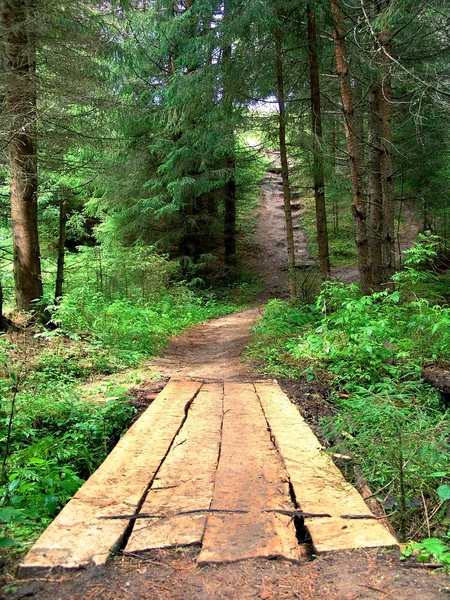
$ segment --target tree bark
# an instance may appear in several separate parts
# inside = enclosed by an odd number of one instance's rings
[[[10,124],[9,128],[8,161],[10,177],[10,194],[13,240],[14,272],[16,304],[19,309],[30,310],[33,306],[33,302],[41,298],[43,292],[42,287],[37,219],[37,159],[35,49],[34,36],[30,33],[32,18],[29,4],[24,0],[2,1],[3,52],[5,75],[4,83],[5,97],[5,110]]]
[[[383,258],[384,282],[389,283],[395,271],[395,246],[394,223],[394,192],[392,146],[392,94],[391,71],[392,62],[391,58],[391,36],[388,25],[377,34],[380,50],[380,57],[382,72],[382,77],[380,99],[381,143],[381,181],[383,200],[383,229],[382,233],[383,247]],[[390,5],[390,0],[379,0],[378,5],[379,13],[387,11]]]
[[[58,254],[57,266],[57,270],[55,292],[55,304],[59,303],[62,297],[63,292],[64,274],[65,250],[66,234],[67,212],[67,202],[63,201],[60,203],[59,222]]]
[[[0,331],[6,331],[7,327],[6,326],[6,322],[3,315],[3,293],[1,281],[0,282]]]
[[[382,203],[383,202],[381,180],[381,141],[379,105],[380,89],[378,80],[372,87],[370,93],[369,120],[369,198],[368,221],[368,240],[370,261],[372,266],[372,286],[375,291],[383,289],[382,227],[383,216]]]
[[[230,171],[230,176],[225,185],[224,210],[224,257],[225,265],[230,266],[235,266],[237,261],[236,252],[236,192],[235,169],[235,162],[233,158],[230,158],[227,162],[227,167]]]
[[[277,23],[275,30],[275,47],[276,63],[277,85],[277,100],[279,111],[279,135],[281,166],[281,172],[283,187],[284,212],[285,216],[288,257],[288,268],[289,288],[290,298],[293,303],[296,299],[295,264],[295,254],[291,205],[291,199],[289,177],[286,140],[286,124],[285,105],[284,84],[281,37],[281,30]]]
[[[357,159],[361,167],[364,163],[365,157],[364,130],[364,120],[363,99],[361,82],[354,77],[351,82],[352,96],[354,104],[354,123],[357,151]]]
[[[344,21],[340,0],[330,0],[334,26],[333,36],[343,109],[347,148],[353,191],[352,211],[355,223],[356,235],[356,241],[362,293],[366,295],[371,293],[371,269],[369,260],[366,224],[366,213],[364,204],[361,168],[358,158],[358,142],[355,133],[354,112],[349,73],[346,57],[345,30]]]
[[[226,266],[235,266],[237,261],[236,254],[236,191],[234,141],[233,118],[233,95],[230,77],[230,71],[232,64],[232,50],[231,43],[225,41],[223,49],[223,98],[224,102],[225,118],[228,122],[227,127],[229,127],[229,141],[231,146],[229,154],[226,160],[226,168],[228,172],[228,178],[225,185],[224,206],[224,261]],[[229,19],[230,7],[230,0],[224,1],[224,22],[226,26]]]
[[[315,199],[318,254],[320,270],[326,277],[330,271],[328,236],[325,196],[324,166],[322,146],[323,142],[319,72],[319,68],[317,50],[317,33],[315,15],[311,5],[308,5],[307,11],[308,21],[308,45],[310,64],[310,81],[313,148],[314,190]]]

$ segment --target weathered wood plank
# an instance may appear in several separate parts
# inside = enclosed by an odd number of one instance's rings
[[[290,501],[287,475],[281,460],[271,440],[259,401],[251,384],[225,383],[224,410],[221,451],[211,508],[217,510],[246,510],[247,514],[209,514],[199,558],[199,564],[222,563],[257,557],[282,557],[294,561],[299,560],[299,551],[292,519],[264,511],[274,509],[291,509],[292,505]]]
[[[101,466],[80,489],[38,540],[29,552],[21,565],[21,572],[38,569],[61,568],[80,568],[92,563],[98,565],[104,564],[112,551],[120,541],[129,524],[129,520],[103,520],[98,517],[108,515],[133,514],[139,505],[148,486],[164,459],[174,438],[185,420],[185,408],[200,389],[201,383],[171,380],[147,410],[122,438]]]
[[[156,477],[141,509],[141,513],[164,516],[164,519],[137,520],[124,552],[133,553],[151,549],[193,544],[201,542],[205,528],[206,514],[171,516],[184,511],[209,509],[212,500],[215,474],[219,455],[223,409],[223,384],[204,384],[190,408],[187,419],[176,438],[168,455]]]
[[[363,499],[354,487],[345,480],[342,474],[322,448],[318,440],[295,407],[277,385],[256,383],[255,387],[276,444],[282,456],[291,481],[299,508],[308,513],[328,513],[332,518],[319,518],[305,519],[305,524],[311,536],[316,552],[320,553],[337,550],[365,547],[395,546],[399,543],[386,528],[376,520],[366,519],[341,519],[342,515],[371,515],[370,511]]]

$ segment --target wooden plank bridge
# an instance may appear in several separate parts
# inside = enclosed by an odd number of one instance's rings
[[[300,519],[309,534],[316,554],[352,548],[393,547],[398,542],[371,513],[361,496],[342,476],[296,408],[274,382],[209,382],[172,378],[146,411],[127,432],[101,466],[80,489],[38,540],[22,562],[21,571],[61,568],[74,569],[104,564],[115,551],[133,554],[152,549],[199,544],[198,564],[214,564],[260,557],[283,558],[297,563],[303,555],[294,521]]]

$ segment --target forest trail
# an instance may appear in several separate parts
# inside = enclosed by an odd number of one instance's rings
[[[152,371],[166,377],[176,376],[201,378],[205,380],[213,379],[232,380],[245,378],[258,377],[250,365],[242,362],[242,353],[248,344],[251,330],[256,321],[262,314],[262,308],[254,307],[243,311],[214,319],[204,324],[199,325],[172,339],[166,349],[162,357],[158,358],[149,365]]]
[[[299,413],[275,382],[262,379],[249,364],[241,363],[242,352],[248,342],[251,329],[263,310],[253,308],[199,325],[172,340],[163,356],[149,364],[151,371],[171,380],[91,479],[80,490],[26,558],[16,590],[9,598],[33,597],[44,600],[186,599],[191,600],[234,598],[353,600],[383,598],[433,600],[448,597],[449,588],[439,574],[402,567],[396,550],[387,550],[397,542],[372,515],[355,489],[346,482]],[[266,294],[283,295],[283,270],[276,251],[259,268],[268,276],[267,265],[272,264],[273,279],[267,278]],[[53,564],[68,566],[70,570],[47,569]],[[308,513],[293,520],[292,510]],[[41,564],[44,573],[32,571]],[[271,176],[273,189],[279,188]],[[80,570],[76,567],[97,563]]]
[[[282,298],[289,298],[289,285],[287,277],[287,254],[286,231],[283,198],[283,191],[281,175],[278,171],[277,160],[271,155],[274,160],[275,167],[268,171],[262,183],[262,192],[256,232],[257,242],[262,252],[258,259],[257,269],[264,274],[265,283],[263,292],[260,297],[262,301],[275,297]],[[293,220],[294,243],[296,264],[301,265],[313,265],[314,261],[309,252],[306,236],[300,222],[301,204],[294,193],[291,205]]]

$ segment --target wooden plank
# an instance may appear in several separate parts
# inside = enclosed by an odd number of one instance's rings
[[[201,550],[198,560],[199,564],[222,563],[257,557],[282,557],[294,561],[299,560],[299,551],[292,519],[287,517],[264,511],[278,509],[292,509],[289,495],[288,478],[280,457],[271,440],[263,413],[252,384],[225,383],[224,412],[221,451],[211,508],[215,510],[236,510],[249,511],[242,514],[223,514],[209,513]]]
[[[343,519],[342,515],[372,515],[364,500],[353,486],[345,480],[342,474],[322,448],[318,440],[297,409],[276,384],[264,384],[256,383],[255,388],[259,397],[277,447],[282,455],[300,509],[309,513],[329,513],[332,518],[315,518],[305,519],[305,524],[311,536],[316,553],[321,553],[336,550],[370,547],[398,546],[398,542],[386,528],[375,519]]]
[[[190,407],[186,421],[176,438],[170,451],[155,479],[140,512],[145,514],[160,515],[166,518],[159,520],[148,519],[137,520],[124,552],[133,553],[152,549],[201,543],[206,521],[206,514],[171,516],[185,511],[209,509],[212,500],[215,474],[219,456],[223,410],[223,384],[205,384]]]
[[[127,432],[99,468],[80,489],[38,540],[26,556],[20,568],[22,574],[30,570],[57,568],[81,568],[90,564],[103,565],[123,536],[129,524],[128,520],[103,520],[98,517],[135,513],[151,481],[165,457],[174,438],[185,420],[186,407],[200,389],[200,383],[180,381],[170,381],[147,410]]]

